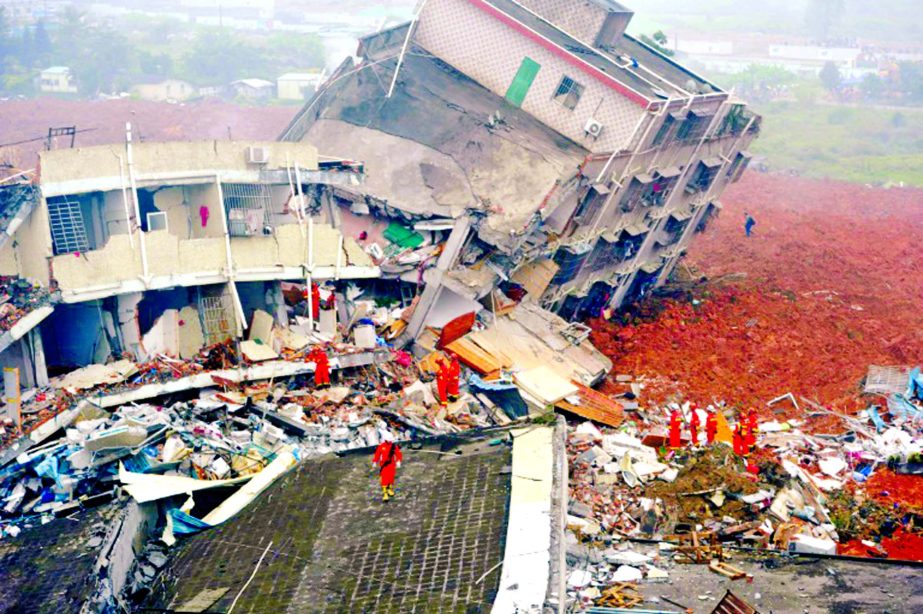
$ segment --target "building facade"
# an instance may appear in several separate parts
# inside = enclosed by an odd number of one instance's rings
[[[298,143],[218,141],[132,144],[130,139],[124,144],[46,151],[41,154],[41,174],[36,181],[34,202],[15,231],[15,240],[0,242],[0,274],[25,279],[55,291],[56,299],[29,333],[28,347],[14,347],[25,356],[2,352],[0,362],[35,374],[23,380],[23,386],[46,384],[48,371],[57,373],[127,355],[141,361],[160,351],[187,359],[203,346],[244,336],[257,309],[271,314],[280,326],[289,326],[280,283],[375,278],[380,270],[357,243],[337,229],[337,214],[322,196],[322,186],[351,185],[364,180],[361,165],[333,160],[320,161],[313,145]]]
[[[746,147],[760,131],[760,118],[720,88],[623,32],[632,13],[614,2],[563,3],[558,0],[428,0],[411,37],[416,44],[590,152],[575,175],[543,202],[531,228],[526,230],[508,272],[548,259],[556,271],[540,297],[541,303],[572,319],[638,299],[667,279],[697,229],[721,208],[720,195],[728,184],[739,179],[751,159]]]

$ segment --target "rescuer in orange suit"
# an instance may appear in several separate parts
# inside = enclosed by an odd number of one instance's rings
[[[319,285],[316,283],[312,283],[311,288],[311,300],[312,318],[317,319],[319,318],[320,304],[320,298]]]
[[[402,460],[402,453],[400,447],[394,440],[393,436],[389,432],[385,432],[382,437],[382,442],[377,446],[372,459],[372,470],[378,465],[382,492],[382,501],[388,501],[390,497],[395,496],[394,485],[396,473],[396,469],[400,468]]]
[[[681,448],[681,425],[679,413],[677,410],[672,410],[670,417],[669,434],[669,447],[674,450]]]
[[[456,354],[450,352],[450,361],[447,368],[447,379],[446,390],[448,399],[453,402],[458,400],[460,393],[459,389],[460,369],[460,364]]]
[[[741,428],[741,423],[738,421],[735,426],[735,429],[733,435],[733,449],[735,454],[739,456],[743,456],[744,452],[744,446],[742,433]]]
[[[748,412],[747,419],[747,440],[746,442],[749,453],[755,448],[757,431],[758,431],[757,415],[754,409],[751,408]]]
[[[713,411],[708,411],[707,415],[705,428],[707,441],[708,444],[713,444],[717,433],[717,422],[716,413]]]
[[[437,389],[437,393],[439,404],[444,407],[448,402],[448,391],[450,375],[450,367],[442,358],[438,358],[436,361],[438,368],[436,376]]]
[[[329,360],[325,351],[317,345],[307,356],[308,361],[314,361],[316,366],[314,375],[315,381],[315,386],[319,389],[325,388],[330,386],[329,368]]]
[[[697,410],[694,404],[691,409],[690,426],[689,424],[691,439],[691,444],[694,446],[698,444],[698,430],[701,424],[700,419],[698,416]]]

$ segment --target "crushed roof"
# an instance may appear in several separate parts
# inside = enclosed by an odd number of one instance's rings
[[[5,536],[0,542],[0,613],[26,612],[40,614],[68,614],[81,612],[84,605],[94,594],[97,588],[95,566],[103,546],[108,527],[122,509],[113,503],[78,514],[74,519],[60,518],[40,526],[24,530],[16,537]]]
[[[236,610],[254,613],[371,611],[487,612],[495,596],[500,576],[497,565],[503,559],[510,487],[511,448],[508,444],[494,445],[483,435],[477,440],[443,437],[417,451],[402,443],[404,459],[396,481],[397,498],[381,503],[377,475],[369,471],[371,451],[301,463],[237,516],[220,526],[180,541],[145,606],[151,608],[177,608],[206,589],[229,589],[209,610],[224,612],[240,592]],[[265,551],[267,555],[258,569],[256,564]],[[252,581],[241,591],[253,573]]]

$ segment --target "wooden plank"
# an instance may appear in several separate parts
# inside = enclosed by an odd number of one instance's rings
[[[555,404],[559,409],[608,426],[617,427],[624,421],[624,411],[620,403],[599,392],[576,381],[571,382],[578,387],[578,393],[580,400],[580,405],[573,404],[564,399]]]
[[[454,352],[458,357],[459,361],[483,375],[497,372],[504,366],[493,356],[482,349],[476,344],[466,337],[464,337],[449,344],[445,349]]]
[[[444,325],[441,331],[437,347],[441,349],[459,339],[471,331],[475,321],[475,312],[470,312],[455,318]]]

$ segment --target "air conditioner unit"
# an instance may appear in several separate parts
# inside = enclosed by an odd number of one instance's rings
[[[604,127],[602,123],[592,118],[590,118],[586,123],[584,129],[587,134],[594,137],[594,138],[598,138],[603,130]]]
[[[249,164],[267,164],[269,161],[269,156],[270,152],[268,147],[261,147],[249,146],[246,151],[246,162]]]

